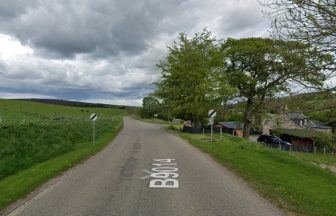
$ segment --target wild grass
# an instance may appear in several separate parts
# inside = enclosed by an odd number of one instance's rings
[[[92,123],[87,121],[77,121],[73,122],[68,121],[66,122],[38,122],[23,124],[17,124],[1,127],[0,128],[0,180],[19,171],[20,170],[28,168],[31,166],[49,159],[71,151],[79,147],[81,143],[89,141],[92,139]],[[111,121],[104,120],[96,122],[96,138],[99,139],[105,134],[117,130]]]
[[[280,150],[267,148],[255,142],[247,141],[241,138],[225,135],[221,141],[212,142],[202,141],[202,135],[196,135],[183,133],[179,133],[181,137],[189,141],[191,144],[210,155],[219,162],[235,172],[243,178],[254,188],[267,198],[281,207],[291,212],[304,215],[336,215],[336,175],[329,170],[323,169],[312,163],[312,158],[298,154],[293,155],[289,152],[285,152]]]
[[[95,153],[107,144],[115,137],[122,126],[122,119],[126,114],[125,110],[109,108],[73,107],[14,100],[8,100],[0,99],[0,209],[4,208],[10,204],[33,190],[41,184],[82,160]],[[89,114],[96,113],[99,117],[96,123],[96,144],[92,145],[92,122],[89,121]]]

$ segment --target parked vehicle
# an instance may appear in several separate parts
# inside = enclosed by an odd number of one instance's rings
[[[262,142],[266,144],[266,146],[274,148],[280,148],[280,146],[282,150],[286,150],[287,151],[291,149],[292,145],[291,143],[284,141],[278,137],[273,135],[260,135],[257,140],[257,141]]]

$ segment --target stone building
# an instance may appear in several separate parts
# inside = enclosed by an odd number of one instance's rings
[[[270,130],[277,128],[290,129],[303,129],[314,130],[314,131],[330,133],[332,132],[332,128],[324,125],[320,122],[314,121],[311,120],[302,113],[298,112],[294,112],[296,113],[288,113],[276,115],[271,116],[270,118],[265,120],[262,129],[262,133],[265,134],[269,135],[270,134]]]

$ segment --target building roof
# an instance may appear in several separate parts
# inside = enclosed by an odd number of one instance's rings
[[[312,128],[323,129],[332,129],[332,127],[324,125],[322,122],[314,120],[311,121],[316,125]]]
[[[288,118],[295,119],[299,119],[303,120],[309,118],[307,117],[302,113],[298,112],[293,112],[295,113],[290,113],[286,114],[290,117]]]
[[[313,138],[315,134],[315,132],[310,130],[304,129],[285,129],[279,128],[277,129],[272,129],[272,131],[273,131],[281,135],[281,134],[285,134],[297,137],[304,138]]]
[[[242,123],[235,121],[229,121],[227,122],[218,122],[219,124],[227,128],[239,130],[243,129],[242,128]]]

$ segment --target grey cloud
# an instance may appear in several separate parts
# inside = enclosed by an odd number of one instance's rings
[[[85,1],[41,1],[39,4],[31,5],[29,10],[23,10],[21,14],[17,14],[13,19],[6,22],[2,22],[0,25],[6,32],[16,36],[22,41],[29,44],[34,47],[40,49],[44,55],[48,54],[55,58],[58,55],[68,57],[78,53],[95,53],[100,56],[109,55],[116,55],[122,52],[129,54],[137,54],[147,48],[149,41],[157,34],[159,22],[165,17],[172,8],[178,6],[178,1],[147,1],[143,0],[135,1],[95,1],[87,0]]]
[[[29,9],[33,5],[35,5],[37,1],[35,0],[24,0],[26,1],[18,0],[4,1],[6,0],[2,1],[0,1],[0,18],[4,21],[11,18],[14,18],[20,15]]]
[[[139,100],[154,89],[152,83],[158,80],[160,75],[155,65],[167,52],[166,46],[172,43],[180,31],[191,35],[207,27],[218,38],[224,38],[229,36],[246,37],[259,35],[268,28],[268,20],[261,15],[258,4],[255,0],[172,0],[166,1],[150,0],[124,1],[98,0],[76,0],[72,1],[64,0],[18,0],[4,1],[0,0],[0,33],[10,35],[33,49],[35,53],[9,60],[2,58],[0,48],[0,92],[40,94],[53,97],[76,100],[96,100],[128,101],[132,103]]]

